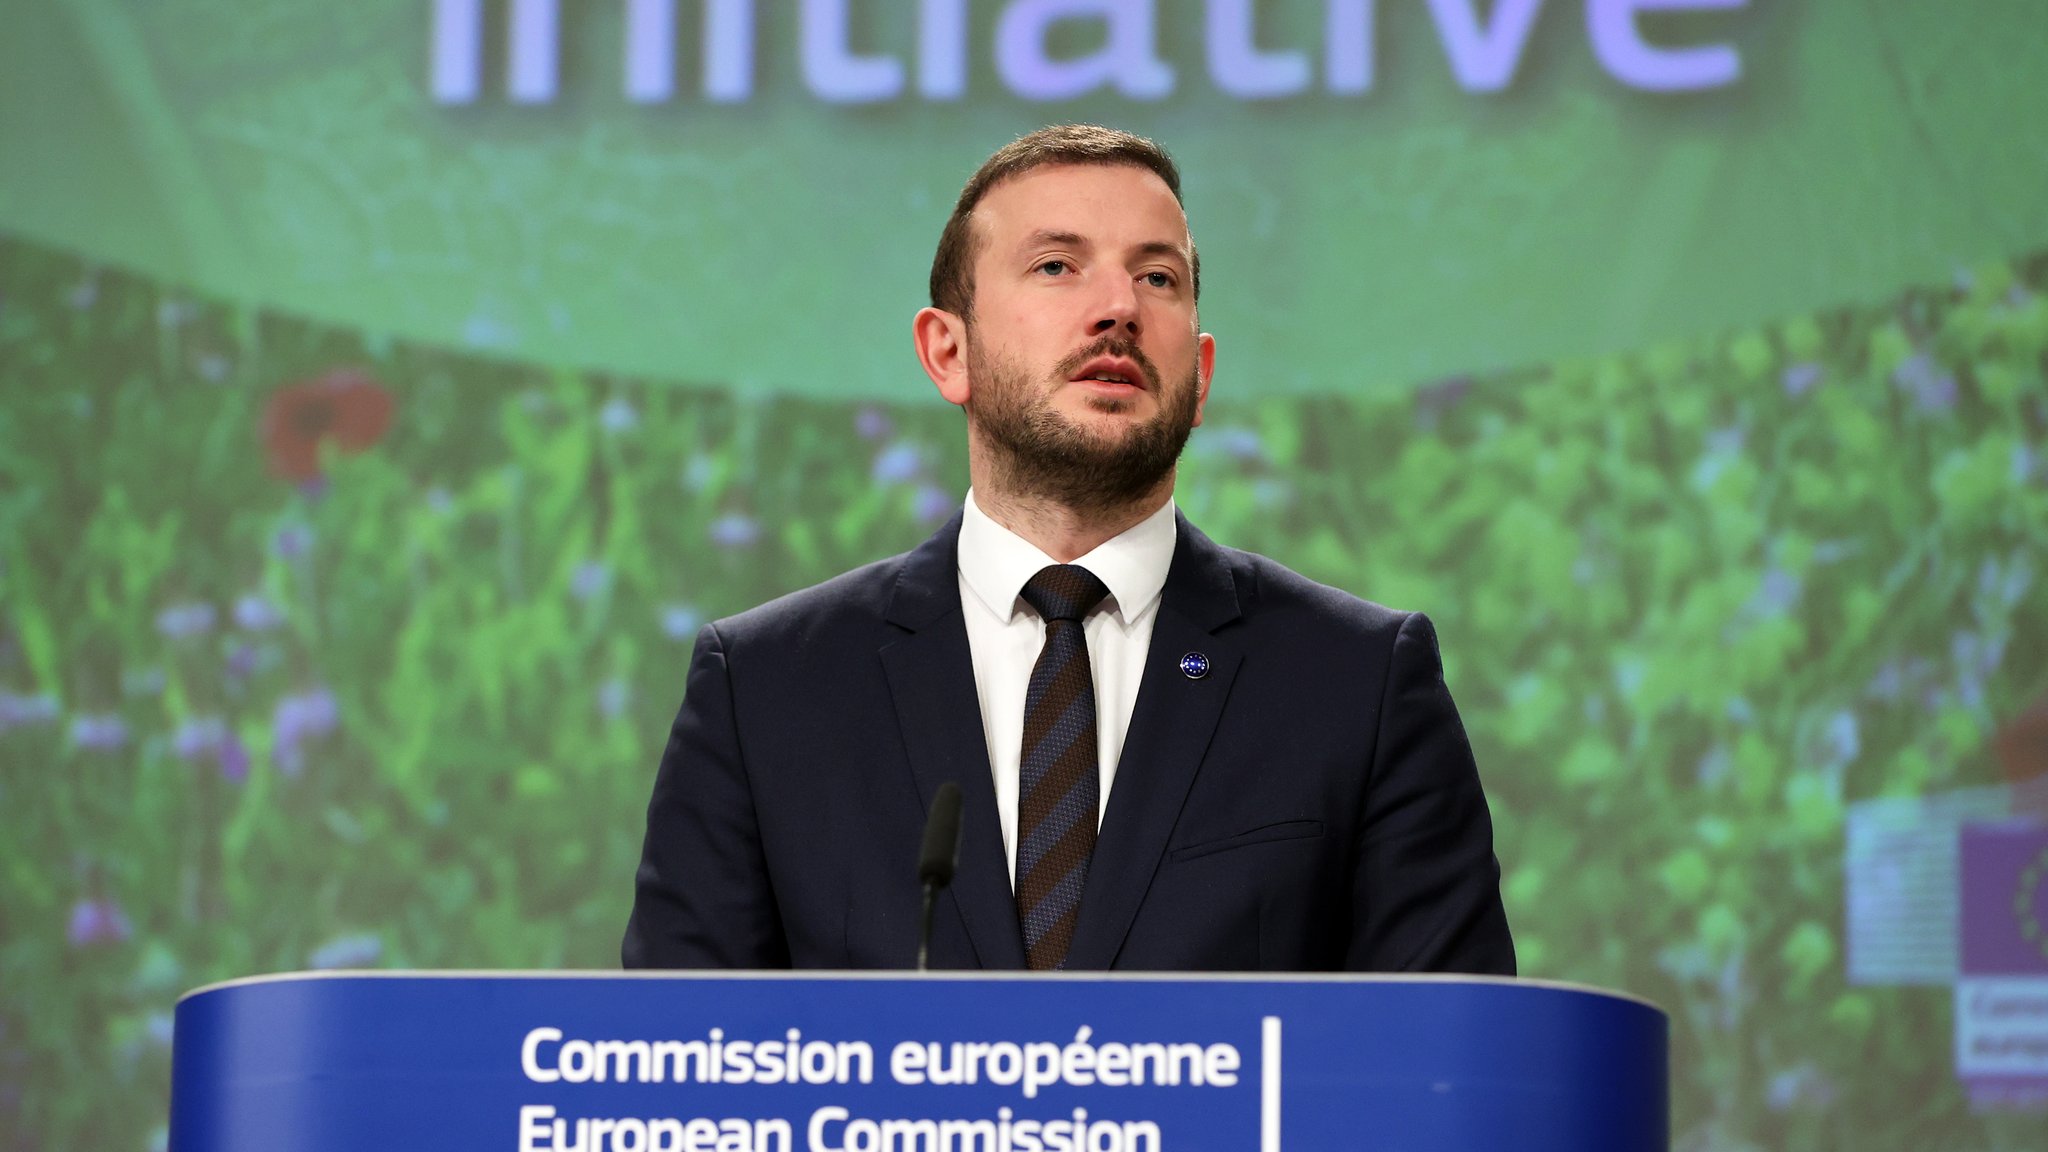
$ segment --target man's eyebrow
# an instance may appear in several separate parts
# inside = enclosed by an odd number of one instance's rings
[[[1050,247],[1061,247],[1081,249],[1090,247],[1090,242],[1079,233],[1055,229],[1038,229],[1027,235],[1018,247],[1022,250],[1027,251]],[[1189,252],[1185,245],[1163,240],[1154,240],[1139,244],[1135,250],[1136,255],[1150,257],[1171,257],[1185,266],[1191,263]]]
[[[1068,247],[1079,248],[1088,246],[1087,239],[1078,233],[1054,229],[1038,229],[1027,235],[1019,245],[1020,249],[1028,250],[1046,247]]]
[[[1137,249],[1137,253],[1142,256],[1167,256],[1175,259],[1185,266],[1191,262],[1187,248],[1183,245],[1165,241],[1156,240],[1140,244]]]

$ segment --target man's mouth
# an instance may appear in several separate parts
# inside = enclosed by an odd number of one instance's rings
[[[1072,382],[1089,381],[1129,386],[1140,390],[1147,388],[1147,377],[1134,361],[1120,357],[1099,357],[1086,363],[1071,378]]]

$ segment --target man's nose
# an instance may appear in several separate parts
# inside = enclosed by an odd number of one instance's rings
[[[1127,277],[1114,277],[1106,287],[1096,305],[1095,318],[1091,327],[1092,333],[1099,336],[1119,331],[1126,336],[1135,337],[1139,334],[1138,302],[1134,286]]]

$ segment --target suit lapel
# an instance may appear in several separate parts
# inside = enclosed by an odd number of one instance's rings
[[[1236,642],[1213,633],[1240,614],[1229,555],[1179,517],[1175,553],[1163,591],[1138,695],[1087,880],[1067,966],[1071,970],[1106,969],[1113,963],[1154,875],[1221,714],[1244,652]],[[1208,657],[1207,675],[1192,680],[1178,667],[1183,656],[1191,651]]]
[[[1026,961],[1012,893],[958,585],[957,550],[960,516],[907,557],[887,614],[890,622],[910,632],[880,649],[900,731],[923,806],[927,812],[939,784],[949,780],[959,785],[963,794],[963,827],[959,868],[950,891],[982,969],[1022,969]]]

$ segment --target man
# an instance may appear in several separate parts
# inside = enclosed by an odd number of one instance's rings
[[[972,489],[961,514],[919,548],[704,628],[654,790],[624,958],[627,967],[834,968],[909,967],[915,951],[920,903],[915,861],[928,802],[947,780],[966,794],[959,874],[934,915],[932,966],[987,969],[1386,970],[1515,971],[1484,798],[1428,622],[1312,583],[1267,559],[1212,544],[1173,510],[1175,462],[1209,395],[1216,342],[1197,325],[1198,265],[1172,161],[1150,141],[1107,129],[1068,125],[1038,131],[996,152],[965,186],[933,261],[932,304],[914,317],[916,353],[943,397],[966,411]]]

